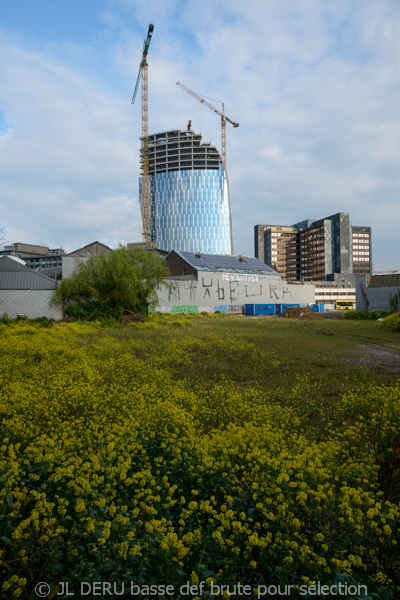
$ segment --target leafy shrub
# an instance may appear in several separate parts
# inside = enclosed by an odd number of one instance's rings
[[[122,311],[119,307],[108,304],[104,306],[94,301],[87,301],[84,303],[66,305],[66,315],[75,319],[80,320],[96,321],[100,319],[109,318],[120,320]]]
[[[49,319],[46,317],[38,317],[40,318],[33,319],[29,321],[30,323],[38,325],[38,326],[46,328],[46,327],[50,327],[55,321],[54,319]]]
[[[383,321],[380,324],[382,327],[391,331],[400,332],[400,312],[397,312],[385,317]]]
[[[343,315],[343,319],[354,320],[377,320],[385,317],[393,313],[389,310],[385,311],[381,310],[379,311],[345,311]]]
[[[41,317],[33,319],[30,319],[24,315],[18,315],[15,319],[11,319],[5,312],[0,320],[0,323],[4,325],[22,324],[27,323],[40,327],[50,327],[54,323],[54,319],[49,319],[46,317]]]

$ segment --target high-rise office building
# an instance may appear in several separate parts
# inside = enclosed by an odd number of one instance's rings
[[[371,231],[371,227],[353,226],[352,231],[352,245],[353,267],[353,273],[356,275],[364,275],[372,273],[372,262]]]
[[[208,143],[202,143],[202,134],[195,134],[188,127],[187,131],[174,130],[150,135],[148,156],[149,172],[149,193],[150,237],[161,249],[210,254],[232,254],[232,230],[228,178],[218,150]],[[142,183],[140,179],[139,188],[140,204],[142,199]]]
[[[309,281],[330,281],[338,283],[354,284],[354,274],[369,274],[372,268],[371,253],[371,227],[352,226],[348,213],[337,213],[321,220],[309,219],[291,226],[261,225],[255,225],[255,256],[278,271],[288,281],[300,280]]]

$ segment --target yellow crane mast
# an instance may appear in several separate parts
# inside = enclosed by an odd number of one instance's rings
[[[139,67],[139,71],[134,92],[132,99],[132,104],[134,104],[140,83],[141,81],[141,98],[142,120],[141,153],[142,189],[141,205],[143,232],[143,242],[151,242],[152,234],[150,230],[150,208],[149,171],[149,161],[148,154],[149,150],[148,133],[148,69],[147,56],[151,39],[153,33],[154,25],[150,24],[148,30],[147,38],[144,41],[142,56],[142,60]]]
[[[239,124],[228,118],[225,114],[225,107],[223,102],[222,105],[222,112],[211,104],[201,96],[191,90],[179,81],[175,83],[182,89],[195,98],[200,102],[218,114],[221,118],[221,155],[223,163],[226,169],[226,120],[230,123],[235,127],[239,127]]]

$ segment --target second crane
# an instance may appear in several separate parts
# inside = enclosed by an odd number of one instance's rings
[[[235,128],[240,125],[229,118],[225,114],[225,107],[223,102],[222,105],[222,112],[211,104],[201,96],[191,90],[183,84],[178,81],[176,84],[182,89],[195,98],[200,102],[218,114],[221,118],[221,154],[223,163],[226,169],[226,121],[230,122]]]

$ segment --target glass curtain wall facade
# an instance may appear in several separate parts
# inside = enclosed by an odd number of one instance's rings
[[[209,144],[201,144],[201,135],[188,131],[184,132],[180,131],[170,131],[149,136],[150,221],[153,225],[153,239],[161,249],[210,254],[232,254],[231,216],[228,181],[226,172],[217,149]],[[142,197],[140,180],[139,188],[140,202]]]

